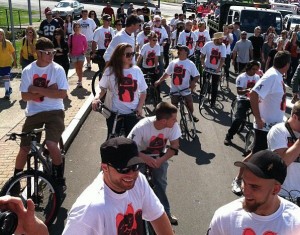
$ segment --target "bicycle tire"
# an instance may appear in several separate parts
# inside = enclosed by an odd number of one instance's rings
[[[158,93],[155,87],[151,86],[149,88],[148,86],[147,94],[144,106],[144,109],[146,116],[150,116],[154,115],[156,107],[159,102],[158,97]]]
[[[98,87],[98,83],[96,82],[99,82],[102,76],[102,73],[99,69],[94,75],[92,79],[91,88],[92,86],[92,92],[94,96],[96,96],[96,92]]]
[[[199,110],[200,112],[204,104],[206,98],[208,94],[208,90],[209,86],[208,82],[205,82],[202,87],[200,91],[199,98]]]
[[[251,152],[253,148],[254,143],[254,139],[255,133],[253,129],[250,129],[247,133],[245,138],[245,142],[244,153],[247,154]]]
[[[56,218],[58,211],[60,207],[61,200],[59,192],[56,185],[52,179],[47,175],[43,172],[30,170],[22,172],[10,178],[5,184],[0,192],[0,196],[9,195],[20,197],[24,204],[29,198],[31,198],[35,205],[35,215],[45,223],[49,227],[53,223]],[[34,186],[34,180],[36,174],[38,182],[38,187],[39,191],[33,196]],[[26,195],[30,194],[30,197]]]
[[[183,117],[180,117],[184,120],[183,123],[185,129],[185,133],[189,136],[186,137],[193,139],[192,140],[196,137],[196,131],[195,124],[193,118],[193,117],[190,111],[185,104],[182,108],[181,115]]]
[[[156,235],[156,234],[150,222],[148,221],[144,221],[144,235]]]

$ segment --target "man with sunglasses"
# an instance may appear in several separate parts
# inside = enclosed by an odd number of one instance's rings
[[[114,36],[111,42],[106,50],[104,54],[104,59],[107,63],[109,61],[112,54],[116,47],[121,43],[126,43],[130,44],[135,50],[135,40],[134,33],[139,27],[141,23],[141,22],[140,18],[136,15],[131,15],[127,17],[127,18],[125,26],[125,29],[121,31],[121,32]],[[133,57],[132,62],[135,63],[135,57]]]
[[[177,218],[171,214],[169,201],[166,194],[167,182],[167,176],[168,160],[175,155],[177,155],[179,147],[179,139],[181,135],[180,127],[177,122],[177,107],[167,102],[162,102],[157,105],[155,112],[155,116],[144,118],[137,123],[128,136],[136,142],[140,152],[139,155],[148,166],[152,168],[152,179],[154,186],[154,190],[161,203],[163,204],[165,211],[172,225],[178,225]],[[163,153],[166,147],[167,141],[170,141],[170,146],[166,152],[161,156],[156,158],[146,155],[149,154],[159,154]]]
[[[52,61],[55,53],[53,42],[43,36],[37,40],[36,46],[37,60],[28,65],[22,72],[20,88],[22,99],[27,102],[25,113],[26,115],[26,119],[21,132],[27,132],[37,128],[45,127],[46,131],[46,144],[52,158],[52,162],[53,176],[57,184],[59,184],[65,191],[65,180],[63,177],[63,170],[61,154],[58,146],[58,142],[64,130],[64,107],[63,98],[65,98],[67,94],[68,84],[63,67]],[[20,149],[16,159],[14,175],[22,171],[26,162],[28,153],[30,149],[30,137],[23,137],[21,140]]]
[[[71,235],[78,234],[82,235],[101,234],[144,234],[144,223],[142,219],[150,221],[156,233],[159,234],[169,235],[173,234],[172,228],[163,207],[156,196],[145,178],[139,171],[143,160],[139,156],[137,145],[133,140],[122,137],[116,137],[108,140],[100,146],[101,160],[101,168],[102,170],[92,184],[86,188],[73,205],[67,220],[63,235]]]
[[[110,27],[111,23],[111,17],[107,14],[106,14],[102,16],[103,25],[95,30],[92,45],[92,52],[91,56],[92,60],[97,56],[99,69],[103,72],[105,66],[105,62],[103,58],[103,56],[112,39],[114,36],[114,31],[112,27]],[[97,52],[96,54],[96,50],[97,48]]]

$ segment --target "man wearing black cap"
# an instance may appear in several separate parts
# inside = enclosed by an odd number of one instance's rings
[[[165,72],[161,78],[155,82],[156,87],[160,84],[170,76],[172,77],[171,84],[171,88],[169,92],[174,93],[171,97],[171,102],[177,107],[179,100],[179,95],[178,91],[183,90],[180,93],[184,98],[188,108],[192,115],[194,110],[193,107],[193,100],[191,92],[195,89],[196,83],[199,79],[200,75],[194,63],[188,59],[188,56],[190,51],[188,47],[184,45],[177,44],[178,52],[178,59],[171,61]],[[194,122],[198,122],[200,120],[195,116],[193,115]],[[192,76],[192,81],[191,79]]]
[[[43,20],[40,25],[38,32],[39,36],[42,37],[42,36],[47,38],[51,40],[52,42],[53,38],[54,32],[56,28],[60,28],[60,26],[59,22],[55,19],[53,18],[53,14],[50,8],[48,6],[45,10],[46,19]]]
[[[103,234],[144,234],[144,224],[142,219],[150,221],[156,233],[159,234],[169,235],[173,234],[172,228],[163,207],[154,193],[143,175],[139,173],[139,168],[143,162],[139,155],[137,146],[133,140],[122,137],[116,137],[108,140],[100,146],[100,150],[102,163],[101,164],[102,171],[90,186],[81,194],[72,207],[63,234],[68,235],[80,234],[80,235]]]
[[[244,197],[236,200],[218,209],[215,213],[210,224],[207,235],[223,235],[246,234],[254,234],[261,235],[266,234],[295,235],[300,233],[300,208],[296,205],[278,196],[281,186],[285,179],[287,172],[287,166],[278,154],[268,150],[264,150],[254,154],[250,161],[246,162],[235,162],[234,165],[243,168],[243,191]]]
[[[136,51],[139,52],[140,52],[140,50],[143,46],[145,44],[149,42],[148,36],[151,31],[151,29],[150,25],[146,23],[146,24],[143,25],[143,31],[142,31],[137,34],[136,41]]]

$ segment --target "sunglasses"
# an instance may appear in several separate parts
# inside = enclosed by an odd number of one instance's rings
[[[40,50],[38,51],[47,55],[55,55],[56,54],[56,50],[48,51],[42,50]]]
[[[129,52],[124,54],[126,58],[129,58],[134,56],[135,54],[135,52]]]
[[[159,40],[155,39],[152,39],[152,41],[157,42]]]
[[[60,34],[54,34],[54,36],[60,36]]]
[[[112,167],[120,174],[127,174],[131,171],[135,172],[139,170],[141,168],[141,164],[137,164],[129,166],[130,167],[123,168],[119,168],[115,167],[112,165],[108,163],[108,165]]]
[[[115,25],[122,26],[122,24],[121,24],[117,24]]]
[[[31,31],[26,32],[29,34],[33,34],[33,32]]]

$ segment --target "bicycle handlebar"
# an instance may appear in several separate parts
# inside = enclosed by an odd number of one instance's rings
[[[165,97],[175,94],[179,93],[181,96],[181,92],[186,91],[184,90],[188,90],[191,88],[187,87],[189,88],[185,88],[174,92],[170,92],[170,93],[163,96],[164,97]]]
[[[204,71],[212,74],[219,75],[221,74],[221,70],[220,72],[216,72],[216,70],[211,68],[205,68]]]
[[[104,103],[100,102],[98,106],[98,107],[97,111],[101,113],[103,112],[103,108],[106,112],[107,111],[118,116],[135,116],[137,115],[136,110],[132,110],[134,109],[130,110],[132,111],[132,113],[126,114],[121,114],[117,111],[118,112],[114,112],[111,110],[106,106],[105,105]]]
[[[31,130],[31,131],[19,133],[14,133],[16,132],[7,134],[5,135],[9,137],[9,138],[4,141],[6,142],[8,140],[16,140],[17,137],[32,136],[36,136],[36,134],[40,133],[46,130],[44,129],[46,128],[38,128]]]

